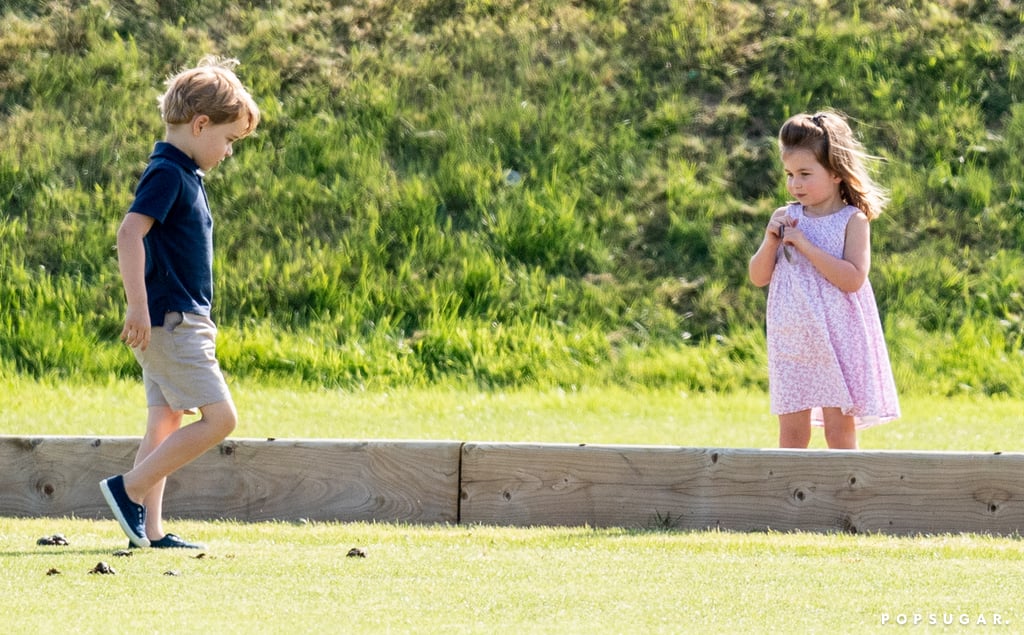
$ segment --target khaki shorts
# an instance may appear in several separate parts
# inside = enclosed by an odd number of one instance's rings
[[[173,410],[184,410],[197,408],[232,399],[215,355],[217,328],[209,318],[191,313],[171,312],[166,314],[163,327],[153,327],[149,344],[146,350],[132,349],[143,371],[143,379],[148,407],[168,406]]]

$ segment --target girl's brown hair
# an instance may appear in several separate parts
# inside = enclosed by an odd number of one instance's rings
[[[229,123],[243,118],[247,119],[246,137],[254,131],[260,121],[260,111],[254,100],[232,70],[239,63],[237,59],[208,56],[202,59],[196,67],[181,71],[167,80],[167,90],[159,99],[160,112],[163,120],[167,125],[189,123],[197,115],[207,115],[213,124]]]
[[[873,180],[867,168],[867,161],[877,159],[864,151],[844,117],[835,111],[824,111],[813,114],[798,114],[787,120],[780,129],[779,138],[780,152],[784,154],[791,151],[801,149],[812,152],[820,164],[841,178],[840,194],[845,202],[858,208],[871,220],[878,218],[888,201],[887,192]]]

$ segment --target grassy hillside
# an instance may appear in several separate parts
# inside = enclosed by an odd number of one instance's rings
[[[62,1],[12,0],[0,17],[0,370],[42,376],[124,377],[137,370],[118,340],[124,303],[113,249],[116,231],[150,150],[163,133],[155,103],[166,75],[210,52],[240,58],[239,73],[265,112],[262,127],[207,179],[217,224],[216,301],[222,363],[233,374],[356,387],[466,380],[480,385],[614,383],[677,384],[706,391],[764,385],[763,292],[746,282],[746,265],[771,210],[786,199],[773,136],[790,113],[832,107],[850,114],[867,149],[885,158],[878,178],[892,190],[893,206],[873,227],[873,277],[901,387],[908,391],[1023,395],[1024,289],[1024,14],[1016,4],[973,1],[814,3],[667,0],[539,2],[433,0],[322,2]]]

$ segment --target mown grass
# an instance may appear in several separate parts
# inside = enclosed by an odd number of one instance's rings
[[[868,149],[884,158],[879,179],[892,188],[893,207],[874,227],[873,281],[906,387],[934,394],[1024,394],[1021,361],[1024,271],[1020,154],[1024,151],[1024,18],[1015,4],[958,1],[825,3],[669,0],[638,3],[408,0],[397,4],[363,0],[338,5],[310,0],[249,3],[133,0],[15,1],[0,12],[0,360],[0,374],[131,377],[135,363],[117,345],[124,305],[113,248],[115,232],[160,126],[154,102],[165,75],[209,52],[234,56],[265,114],[259,133],[207,179],[217,219],[216,318],[224,330],[222,363],[235,375],[355,389],[464,381],[477,387],[679,384],[689,391],[764,387],[761,333],[765,295],[746,281],[745,264],[763,232],[764,218],[785,196],[772,138],[782,120],[795,111],[833,107],[850,113]]]
[[[247,438],[280,438],[419,439],[684,446],[693,447],[777,447],[778,420],[769,414],[767,394],[737,391],[716,396],[673,389],[644,390],[607,387],[600,388],[487,391],[454,387],[401,388],[385,391],[348,391],[240,382],[233,387],[241,418],[235,436]],[[141,384],[116,379],[104,384],[65,382],[55,385],[23,379],[0,380],[0,392],[6,399],[0,415],[0,430],[13,435],[140,436],[143,431],[145,408]],[[963,397],[938,399],[925,395],[903,397],[903,419],[862,432],[859,440],[864,449],[951,451],[1024,451],[1024,404],[1019,399]],[[825,447],[820,430],[812,439],[812,448]]]
[[[929,536],[909,538],[857,535],[690,533],[579,528],[426,527],[362,524],[254,524],[175,522],[174,530],[208,543],[203,559],[192,552],[143,551],[126,558],[112,555],[125,541],[114,523],[72,519],[0,519],[0,564],[4,566],[5,631],[13,633],[123,631],[193,633],[321,633],[325,629],[356,633],[405,632],[428,633],[520,632],[525,633],[701,633],[890,632],[901,615],[906,619],[936,617],[939,630],[949,616],[960,631],[962,615],[977,629],[979,619],[996,632],[1016,632],[1024,619],[1019,602],[1024,586],[1020,573],[1024,552],[1018,539],[975,536]],[[65,547],[36,546],[37,538],[61,531],[71,544]],[[88,574],[102,560],[115,569],[115,575]],[[361,548],[367,557],[346,557],[351,548]]]

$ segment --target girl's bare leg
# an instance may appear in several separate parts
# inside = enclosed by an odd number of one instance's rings
[[[807,448],[810,442],[811,434],[810,409],[796,412],[779,415],[780,430],[779,443],[779,448]]]
[[[825,438],[829,449],[858,449],[857,434],[854,417],[842,414],[841,408],[824,408],[823,413]]]

